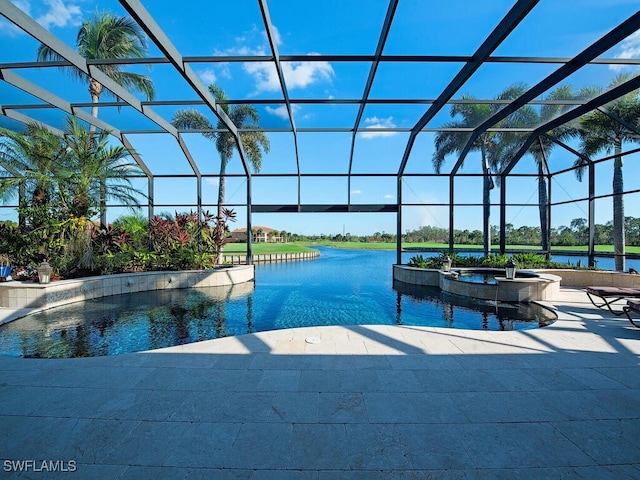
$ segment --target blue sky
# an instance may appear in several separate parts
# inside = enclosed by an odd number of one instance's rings
[[[268,5],[280,55],[374,54],[388,2],[380,0],[318,1],[271,0]],[[271,55],[257,1],[216,2],[213,8],[202,2],[171,2],[158,0],[142,2],[182,56],[241,55]],[[513,5],[514,1],[459,2],[454,9],[447,1],[401,0],[383,53],[393,55],[471,55]],[[497,56],[572,57],[638,10],[638,1],[625,0],[542,0],[493,54]],[[397,197],[395,177],[409,134],[371,131],[357,134],[351,171],[366,174],[391,174],[387,177],[354,177],[349,188],[346,177],[306,177],[301,181],[301,201],[306,204],[361,203],[396,203]],[[370,68],[367,62],[284,62],[283,68],[289,94],[292,99],[352,99],[361,97]],[[421,64],[389,61],[379,67],[369,98],[434,99],[462,67],[462,63]],[[396,214],[351,214],[253,214],[253,224],[307,234],[340,233],[364,234],[396,230]],[[272,64],[254,63],[193,63],[191,67],[205,84],[217,82],[232,99],[282,100],[283,95]],[[72,47],[80,22],[98,9],[124,15],[125,11],[117,1],[15,0],[15,4]],[[422,225],[448,227],[448,178],[404,177],[403,202],[438,205],[404,207],[402,230],[417,228]],[[556,64],[488,63],[482,66],[453,98],[466,94],[485,99],[493,97],[517,81],[533,85],[560,67]],[[352,134],[348,133],[298,133],[301,173],[348,173]],[[174,139],[167,134],[129,135],[129,139],[155,174],[188,174],[192,172]],[[295,104],[292,111],[297,128],[353,127],[359,106],[352,104],[313,105]],[[537,184],[535,178],[512,178],[507,185],[508,202],[528,205],[507,207],[507,221],[517,226],[537,223]],[[366,107],[360,127],[413,127],[429,105],[374,105]],[[27,69],[16,72],[71,102],[89,101],[85,86],[56,70]],[[34,60],[38,43],[0,17],[0,63]],[[267,204],[298,203],[296,177],[262,177],[253,179],[252,201]],[[292,133],[270,133],[271,152],[263,158],[263,174],[291,174],[297,172]],[[168,204],[156,211],[186,210],[177,204],[196,203],[194,179],[156,179],[156,204]],[[196,96],[170,65],[155,65],[151,71],[156,87],[156,100],[196,100]],[[213,144],[195,133],[183,135],[202,173],[215,175],[220,167]],[[570,77],[565,83],[606,87],[617,74],[630,68],[591,64]],[[433,132],[419,134],[407,166],[407,173],[432,174]],[[134,110],[102,107],[100,118],[122,129],[144,129],[157,127]],[[585,197],[587,187],[570,172],[553,179],[553,202]],[[460,176],[456,180],[456,200],[461,203],[481,203],[481,179]],[[283,104],[258,105],[263,127],[284,129],[290,125]],[[455,228],[481,229],[481,206],[457,206]],[[553,208],[552,226],[567,225],[572,218],[586,217],[586,202]],[[633,58],[640,56],[640,35],[636,33],[603,56]],[[0,81],[0,104],[39,103],[30,96]],[[246,181],[238,176],[227,178],[227,204],[246,202]],[[640,189],[640,171],[638,154],[625,158],[625,188]],[[598,167],[596,189],[599,194],[610,192],[611,170],[609,162]],[[549,156],[553,171],[572,165],[573,156],[557,148]],[[60,127],[64,115],[51,111],[25,110],[32,117]],[[203,202],[214,203],[217,195],[217,179],[207,177],[203,183]],[[611,200],[597,201],[596,222],[603,223],[611,219]],[[479,173],[481,160],[473,152],[467,158],[460,173]],[[640,194],[631,194],[626,201],[626,215],[640,216]],[[447,106],[427,126],[438,127],[451,119]],[[513,172],[534,173],[533,161],[526,156]],[[170,120],[176,107],[153,107],[157,113]],[[237,207],[239,227],[246,225],[246,207]],[[239,158],[232,159],[228,172],[242,174]],[[157,46],[150,44],[150,57],[161,56]],[[492,210],[492,223],[499,224],[499,209]],[[442,169],[447,172],[457,159],[449,158]],[[499,189],[492,191],[492,202],[499,202]],[[2,210],[2,219],[12,214]],[[114,209],[112,217],[122,212]]]

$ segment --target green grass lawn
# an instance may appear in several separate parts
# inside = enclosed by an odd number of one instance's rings
[[[567,251],[587,251],[587,246],[557,246],[552,248],[552,250]],[[609,253],[613,253],[614,249],[613,245],[596,245],[595,248],[596,252]],[[640,246],[626,246],[626,253],[636,254],[640,253]]]
[[[318,242],[263,243],[253,243],[253,254],[295,253],[310,251],[315,246],[326,246],[335,248],[377,250],[395,250],[397,245],[393,242],[382,242],[374,243],[322,241]],[[444,251],[448,250],[448,244],[442,243],[404,243],[403,248],[425,248],[436,249]],[[242,243],[232,243],[225,245],[224,255],[239,255],[246,253],[246,245]],[[551,251],[558,251],[587,252],[587,246],[554,246]],[[507,250],[539,250],[538,246],[518,245],[506,245]],[[597,245],[595,248],[597,252],[613,253],[613,245]],[[455,244],[455,248],[474,250],[482,250],[482,245],[461,245]],[[626,246],[627,253],[640,253],[640,246]],[[497,251],[495,244],[492,250]]]
[[[312,251],[313,250],[299,243],[293,242],[291,243],[252,243],[252,251],[254,255],[263,254],[295,253]],[[230,243],[225,245],[224,250],[224,255],[239,255],[246,254],[246,244],[242,243]]]

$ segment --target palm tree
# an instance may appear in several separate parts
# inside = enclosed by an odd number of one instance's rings
[[[46,257],[50,252],[62,249],[79,260],[78,266],[86,267],[91,265],[90,230],[89,216],[95,211],[100,198],[112,197],[131,204],[137,204],[136,191],[130,187],[130,175],[136,171],[136,167],[123,161],[130,153],[123,147],[110,147],[108,143],[109,132],[92,133],[81,127],[75,117],[68,117],[65,137],[59,137],[40,124],[27,124],[27,133],[21,134],[1,129],[0,162],[7,169],[1,173],[4,177],[0,183],[0,194],[5,198],[15,195],[16,187],[21,190],[19,214],[28,217],[30,230],[40,232],[30,240],[38,243],[39,253]]]
[[[572,105],[566,105],[557,102],[564,100],[570,100],[581,97],[586,93],[582,91],[575,96],[570,85],[562,85],[550,93],[546,99],[550,102],[537,109],[529,105],[520,108],[517,116],[509,116],[504,123],[503,127],[524,127],[533,128],[546,123],[572,108]],[[548,252],[550,247],[549,242],[548,193],[547,182],[545,174],[547,160],[556,143],[550,138],[545,136],[540,136],[531,146],[528,152],[533,156],[537,170],[539,217],[540,221],[541,247],[543,251]],[[498,143],[502,144],[501,157],[498,162],[503,165],[511,161],[513,155],[526,139],[527,133],[507,132],[501,132],[496,135]],[[549,131],[550,135],[559,140],[565,140],[576,135],[578,131],[571,125],[564,125]],[[527,88],[524,84],[518,84],[511,87],[516,91],[524,92]]]
[[[129,17],[117,16],[107,12],[96,12],[94,16],[82,24],[77,34],[76,45],[79,54],[87,60],[117,60],[133,58],[142,58],[147,55],[147,47],[146,38],[141,28]],[[101,71],[118,84],[129,91],[142,93],[148,101],[154,98],[155,92],[152,80],[147,76],[122,70],[122,66],[114,62],[100,66]],[[91,113],[93,117],[98,118],[98,105],[100,97],[104,92],[103,85],[76,68],[70,68],[64,67],[72,76],[89,83],[89,92],[93,103]],[[42,45],[38,48],[37,55],[38,61],[55,61],[64,60],[59,54],[46,45]],[[97,128],[90,124],[89,131],[94,132]],[[106,223],[106,212],[101,219],[102,223]],[[103,196],[102,203],[106,201]]]
[[[5,167],[0,173],[4,178],[0,182],[0,197],[5,201],[15,197],[21,187],[26,195],[20,199],[21,205],[45,206],[50,202],[58,190],[57,183],[60,178],[58,174],[62,163],[61,159],[66,155],[66,147],[62,139],[51,132],[42,124],[34,122],[26,125],[26,133],[20,133],[0,128],[0,164]]]
[[[489,255],[491,251],[490,226],[490,191],[494,186],[491,177],[491,164],[495,164],[489,157],[492,151],[492,135],[484,132],[473,142],[472,151],[480,151],[483,176],[483,219],[484,241],[484,254]],[[461,117],[461,119],[444,124],[444,128],[473,128],[480,124],[491,115],[491,105],[483,104],[469,104],[465,103],[452,105],[450,114],[452,118]],[[435,137],[435,151],[432,158],[435,173],[440,173],[445,157],[451,154],[460,154],[470,137],[468,133],[463,134],[447,131],[439,131]],[[463,95],[462,100],[475,100],[471,95]]]
[[[471,151],[480,151],[483,176],[483,233],[484,253],[487,257],[491,252],[490,205],[490,192],[494,187],[492,176],[492,169],[496,167],[503,155],[501,151],[505,144],[497,142],[495,133],[485,132],[477,136],[472,146]],[[443,128],[475,128],[501,108],[501,104],[467,103],[461,103],[452,105],[450,113],[452,118],[460,117],[460,119],[445,124]],[[439,174],[446,157],[452,154],[460,154],[470,137],[472,133],[459,133],[451,131],[439,131],[435,137],[435,151],[432,158],[434,169]],[[508,88],[495,98],[499,100],[513,100],[522,94],[522,85],[517,85]],[[471,101],[476,100],[473,96],[463,95],[462,100]]]
[[[235,137],[226,128],[225,124],[219,120],[217,124],[218,132],[206,132],[202,135],[215,142],[221,160],[219,178],[218,205],[218,218],[224,218],[225,192],[225,179],[226,169],[236,147]],[[268,154],[270,147],[269,140],[265,133],[260,131],[240,131],[240,137],[249,161],[255,172],[260,172],[263,152]],[[237,105],[232,108],[226,103],[220,103],[221,107],[236,127],[240,130],[249,128],[258,130],[259,124],[259,115],[257,110],[254,106],[245,104]],[[180,110],[175,113],[172,122],[173,126],[179,129],[214,130],[213,126],[205,116],[196,110]],[[227,100],[225,92],[216,85],[212,84],[207,87],[218,102]]]
[[[143,58],[147,53],[146,37],[138,25],[131,18],[118,16],[108,13],[96,13],[92,18],[82,24],[78,32],[76,42],[78,53],[87,60],[117,60],[133,58]],[[154,96],[154,87],[151,78],[144,75],[123,71],[122,66],[116,63],[110,63],[99,67],[108,77],[127,90],[144,94],[147,100],[152,100]],[[75,68],[69,68],[65,67],[72,76],[89,82],[89,90],[93,104],[92,109],[92,116],[98,117],[98,104],[100,97],[104,91],[103,86],[93,78],[89,78],[81,71]],[[58,61],[64,59],[48,46],[42,45],[38,48],[37,57],[38,61]],[[91,125],[89,131],[95,131],[95,126]]]
[[[615,153],[612,190],[613,196],[613,237],[616,271],[625,271],[625,238],[624,209],[623,158],[622,151],[623,143],[627,141],[636,142],[640,139],[638,132],[628,128],[622,123],[611,116],[615,117],[637,129],[640,124],[640,90],[636,90],[604,106],[612,116],[606,114],[598,110],[593,111],[581,118],[579,124],[580,148],[582,153],[588,158],[603,151],[608,154]],[[626,74],[621,74],[612,81],[608,88],[613,88],[631,79],[634,75]],[[580,157],[574,164],[577,177],[581,180],[586,166],[585,161]]]
[[[142,194],[131,185],[131,176],[142,173],[138,166],[125,160],[132,154],[129,150],[122,146],[113,146],[109,144],[110,131],[102,131],[95,133],[86,130],[75,117],[68,117],[65,139],[66,149],[66,163],[60,173],[66,180],[62,185],[69,210],[75,218],[88,218],[93,211],[105,209],[101,199],[109,198],[130,206],[139,206],[137,196]]]

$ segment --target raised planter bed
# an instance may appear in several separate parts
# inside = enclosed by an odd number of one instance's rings
[[[254,281],[254,265],[237,265],[207,270],[142,272],[138,273],[109,275],[57,281],[47,284],[30,283],[13,281],[0,284],[0,307],[12,309],[37,308],[46,308],[113,295],[154,290],[182,288],[222,286]]]

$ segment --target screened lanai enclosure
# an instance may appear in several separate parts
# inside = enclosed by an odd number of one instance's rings
[[[277,215],[313,223],[335,213],[362,217],[374,233],[390,223],[397,237],[397,259],[400,264],[404,233],[410,229],[431,225],[448,229],[449,248],[454,248],[454,231],[483,231],[485,253],[506,251],[509,232],[524,226],[539,227],[540,252],[548,253],[569,223],[582,226],[589,264],[594,265],[600,225],[610,229],[617,269],[624,269],[625,245],[632,223],[623,219],[640,217],[640,69],[640,13],[636,2],[501,0],[448,2],[415,0],[309,1],[249,0],[171,3],[135,0],[49,3],[0,0],[0,126],[18,132],[34,121],[63,136],[69,115],[91,130],[110,132],[110,141],[131,150],[130,161],[141,167],[132,182],[142,193],[138,199],[149,218],[161,211],[216,211],[220,184],[226,189],[225,206],[236,210],[240,226],[264,225]],[[78,27],[98,11],[132,19],[147,39],[144,55],[113,59],[79,47]],[[122,71],[148,76],[153,85],[153,95],[116,80],[115,65]],[[2,220],[15,218],[19,195],[1,205]],[[103,222],[126,211],[127,205],[108,201]],[[265,146],[259,170],[252,163],[257,138]],[[249,106],[260,121],[239,122]],[[191,114],[201,122],[177,121],[180,114]],[[22,173],[2,165],[5,179]],[[251,263],[251,238],[249,234],[247,259]],[[224,96],[207,87],[217,84]]]

